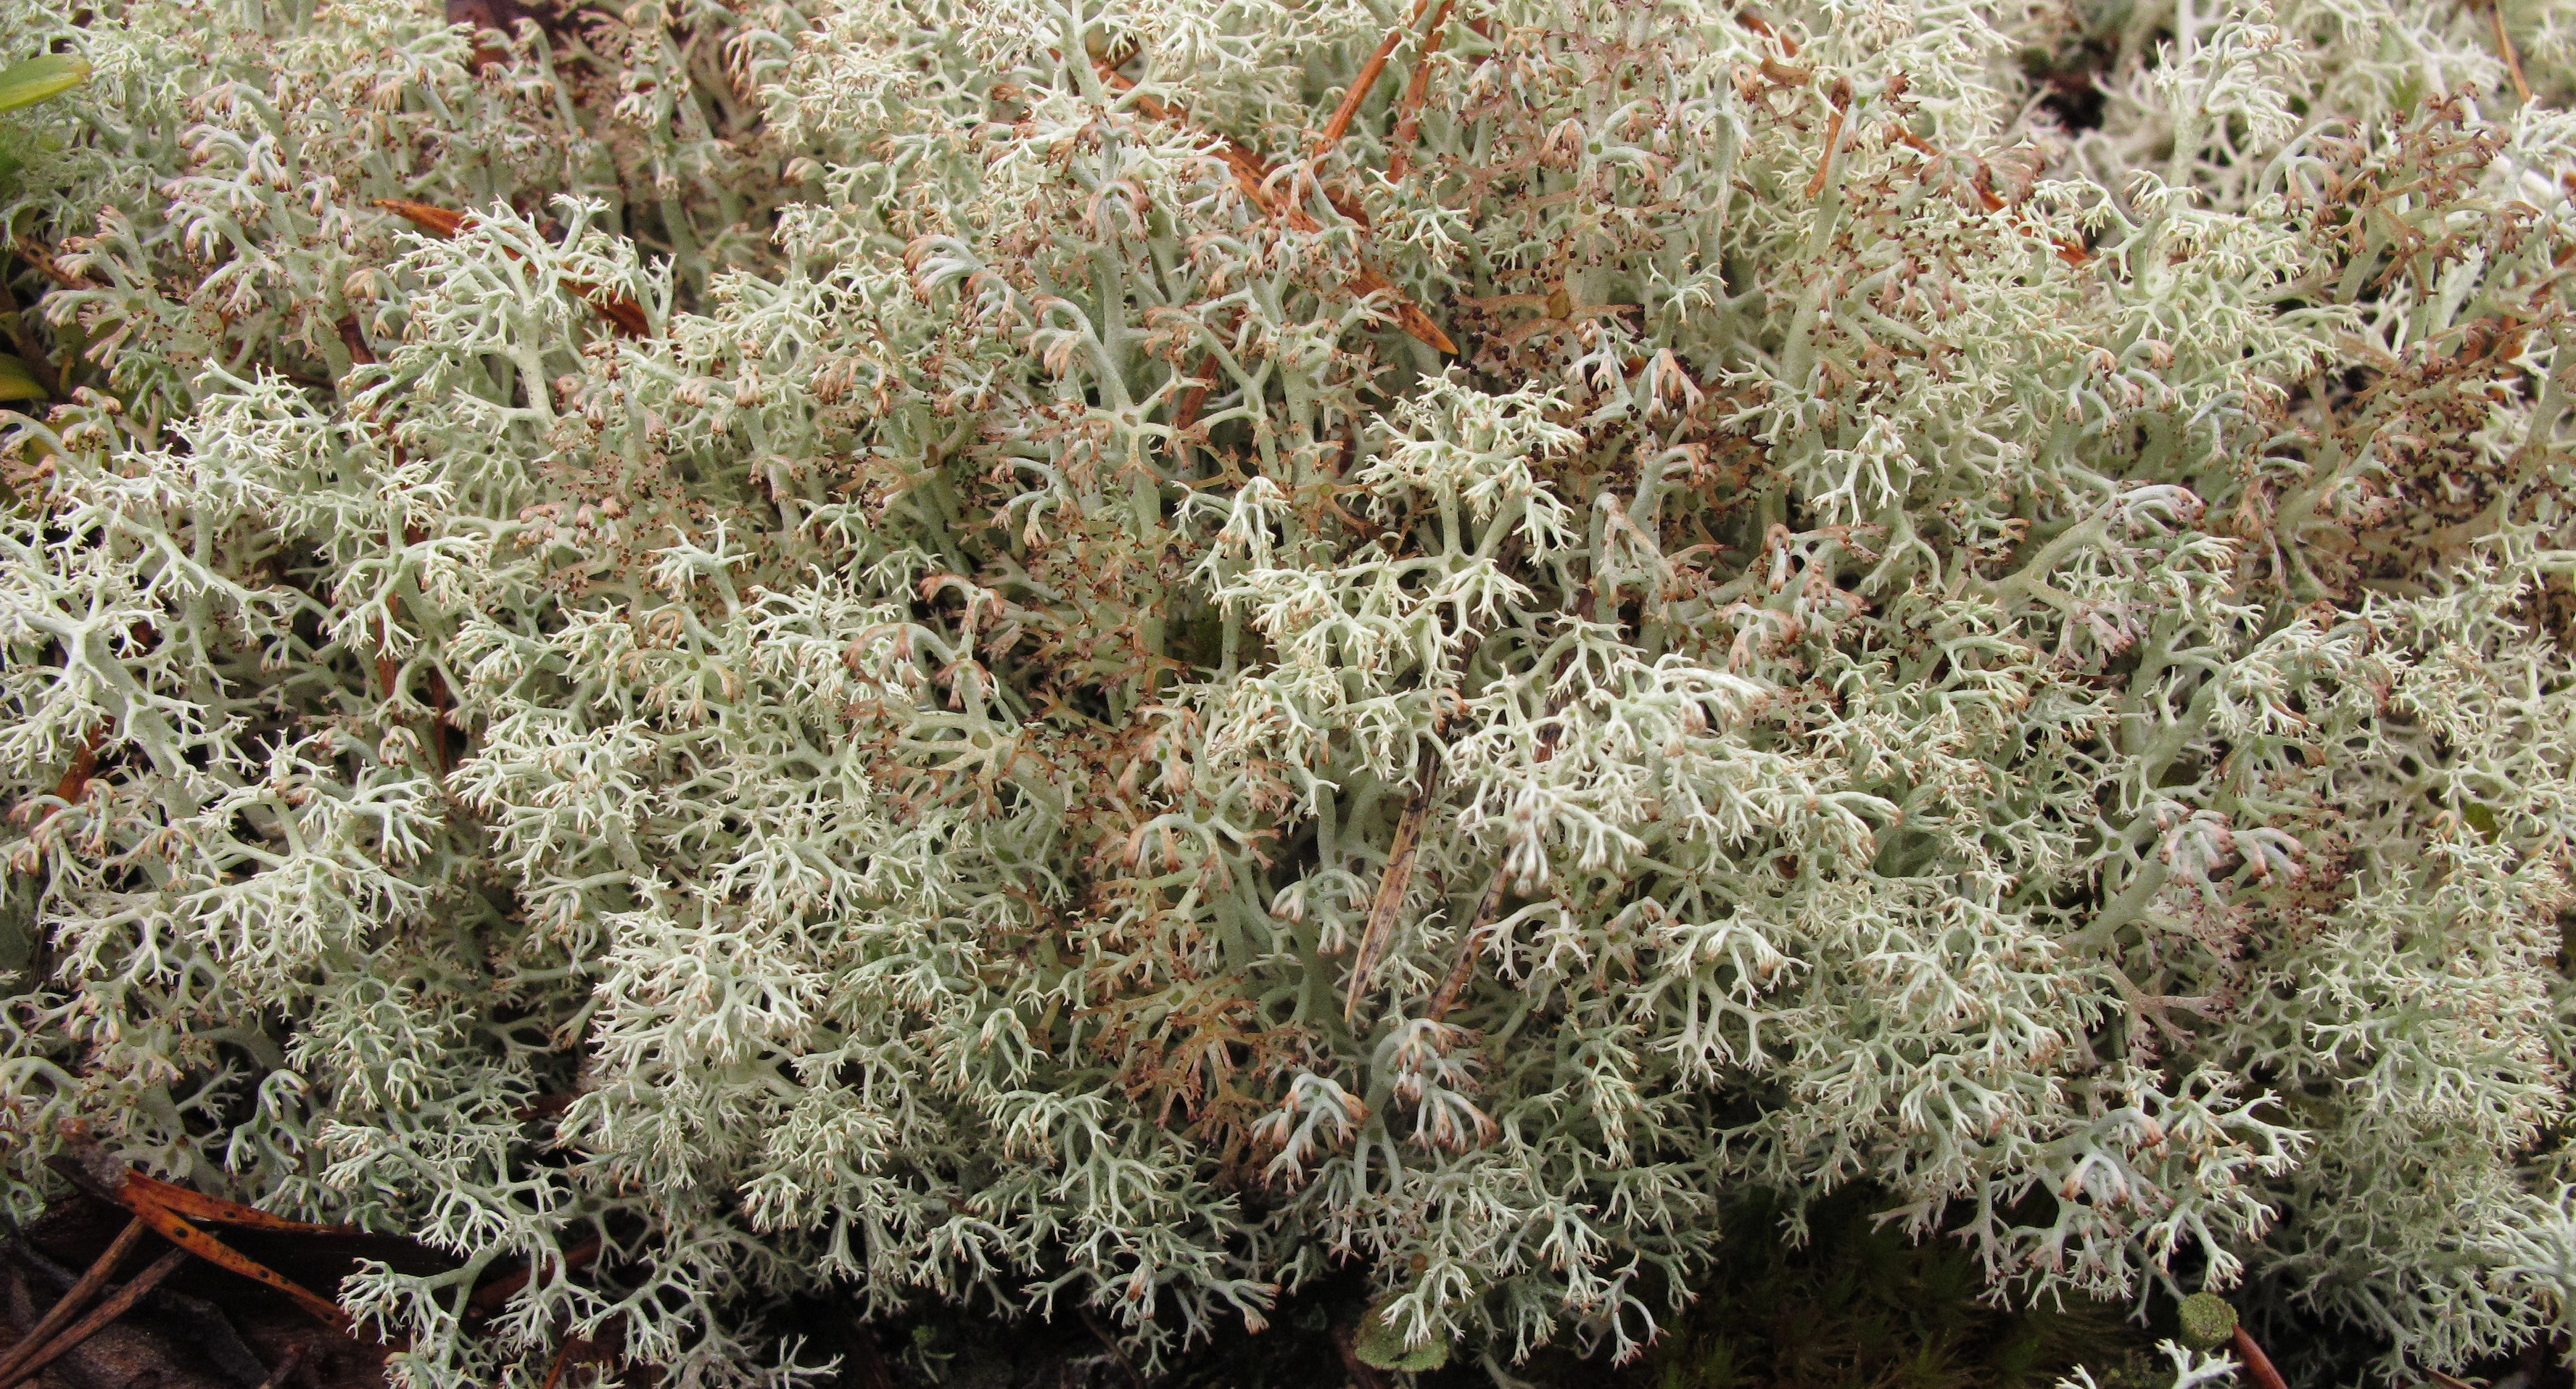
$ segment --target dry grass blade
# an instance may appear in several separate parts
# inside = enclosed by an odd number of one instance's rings
[[[149,1228],[148,1223],[138,1218],[129,1222],[106,1249],[7,1354],[0,1356],[0,1383],[15,1377],[29,1358],[42,1349],[48,1339],[82,1310],[107,1282],[115,1269]]]
[[[1473,972],[1475,958],[1506,894],[1507,871],[1498,865],[1461,938],[1450,970],[1429,1004],[1427,1015],[1433,1022],[1441,1021],[1455,1006]]]
[[[1416,862],[1420,834],[1433,800],[1439,766],[1435,749],[1426,743],[1418,769],[1417,786],[1400,817],[1389,850],[1388,859],[1352,969],[1345,1005],[1345,1022],[1351,1021],[1367,992],[1370,980],[1392,935]]]
[[[2527,81],[2515,47],[2510,38],[2501,6],[2501,0],[2489,0],[2487,7],[2492,22],[2497,50],[2507,65],[2510,78],[2522,104],[2528,106],[2534,99],[2534,94]]]
[[[0,1389],[12,1389],[34,1377],[54,1361],[83,1343],[124,1313],[186,1261],[186,1252],[173,1248],[71,1327],[50,1339],[19,1366],[0,1376]]]

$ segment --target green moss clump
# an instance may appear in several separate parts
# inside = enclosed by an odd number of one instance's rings
[[[1743,1203],[1729,1214],[1717,1270],[1649,1362],[1643,1382],[1655,1389],[2046,1389],[2078,1364],[2093,1366],[2102,1385],[2104,1369],[2133,1361],[2153,1372],[2152,1337],[2126,1322],[2116,1306],[2070,1299],[2063,1306],[2007,1309],[1983,1299],[1984,1281],[1971,1254],[1951,1241],[1912,1242],[1893,1226],[1873,1218],[1875,1192],[1838,1195],[1808,1212],[1804,1245],[1782,1238],[1782,1206],[1766,1198]]]
[[[2235,1308],[2216,1294],[2204,1291],[2183,1299],[2178,1308],[2181,1338],[2188,1344],[2203,1349],[2213,1348],[2229,1340],[2237,1325]]]

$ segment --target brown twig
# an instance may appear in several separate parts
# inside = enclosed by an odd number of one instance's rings
[[[1383,1373],[1359,1359],[1356,1350],[1356,1330],[1345,1324],[1335,1324],[1331,1333],[1335,1347],[1352,1383],[1360,1389],[1388,1389],[1387,1378]]]
[[[1353,966],[1346,995],[1345,1022],[1351,1022],[1368,990],[1370,978],[1390,939],[1417,861],[1418,841],[1435,792],[1439,766],[1436,746],[1426,741],[1419,761],[1416,787],[1400,817],[1391,842],[1387,862]]]
[[[79,276],[61,269],[41,246],[22,236],[14,239],[13,244],[19,255],[42,275],[62,288],[73,289],[95,289],[99,286]]]
[[[1109,1352],[1134,1389],[1147,1389],[1144,1376],[1123,1347],[1094,1311],[1087,1306],[1079,1309],[1083,1323]]]
[[[1374,270],[1365,268],[1347,284],[1352,293],[1363,298],[1382,291],[1389,296],[1393,304],[1397,324],[1406,334],[1446,355],[1456,355],[1458,350],[1455,344],[1417,304]]]
[[[82,1275],[5,1355],[0,1355],[0,1383],[14,1377],[30,1357],[43,1348],[48,1339],[79,1313],[109,1280],[113,1272],[149,1228],[146,1222],[132,1219]]]
[[[1848,83],[1838,82],[1831,96],[1832,113],[1826,130],[1823,153],[1816,170],[1805,190],[1805,195],[1810,201],[1818,198],[1825,189],[1844,135],[1848,110],[1852,98]]]
[[[181,1216],[235,1227],[289,1233],[349,1235],[366,1233],[354,1227],[336,1226],[297,1221],[160,1180],[143,1173],[129,1170],[124,1180],[127,1194],[143,1197]]]
[[[556,1389],[567,1366],[579,1354],[585,1358],[593,1348],[589,1339],[578,1337],[568,1337],[562,1344],[552,1362],[540,1389]]]
[[[290,1345],[281,1356],[275,1368],[268,1373],[260,1384],[259,1389],[279,1389],[300,1363],[303,1351],[301,1345]]]
[[[347,315],[338,320],[335,326],[337,332],[354,365],[374,365],[377,360],[354,315]]]
[[[390,654],[390,628],[383,618],[379,617],[377,623],[380,653],[376,660],[376,670],[380,700],[391,700],[395,694],[399,671],[399,665]]]
[[[105,731],[102,724],[91,730],[55,788],[54,797],[64,804],[47,811],[43,819],[49,820],[56,811],[78,802],[95,776]]]
[[[317,1294],[261,1263],[237,1251],[213,1235],[198,1228],[176,1214],[144,1201],[131,1201],[127,1208],[150,1223],[154,1230],[186,1252],[284,1294],[315,1317],[343,1335],[355,1335],[353,1323],[334,1301]]]
[[[221,1224],[280,1232],[347,1235],[367,1233],[355,1227],[325,1225],[291,1220],[242,1204],[207,1195],[138,1172],[95,1142],[81,1126],[67,1126],[65,1150],[48,1161],[48,1165],[94,1196],[125,1208],[142,1201],[190,1218]]]
[[[73,1325],[51,1339],[15,1368],[0,1376],[0,1389],[12,1389],[37,1375],[55,1360],[74,1349],[124,1313],[180,1266],[186,1259],[186,1251],[173,1248]]]

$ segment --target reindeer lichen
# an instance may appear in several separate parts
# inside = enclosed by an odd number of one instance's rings
[[[2566,1333],[2576,1271],[2570,992],[2560,967],[2576,806],[2576,454],[2572,454],[2576,7],[2563,0],[1764,0],[640,0],[550,9],[395,0],[104,0],[0,7],[0,63],[61,54],[90,80],[6,119],[9,286],[55,393],[9,421],[0,556],[0,829],[18,954],[0,1027],[10,1201],[39,1202],[60,1122],[78,1118],[136,1164],[293,1215],[412,1232],[459,1257],[454,1274],[355,1278],[345,1305],[406,1336],[405,1385],[538,1384],[569,1334],[700,1383],[791,1383],[812,1365],[769,1315],[799,1296],[1088,1313],[1146,1364],[1340,1266],[1371,1271],[1373,1335],[1501,1373],[1541,1343],[1624,1356],[1651,1340],[1707,1263],[1727,1195],[1877,1189],[1909,1234],[1966,1241],[2000,1297],[2229,1295],[2350,1327],[2397,1377]],[[486,1321],[467,1295],[511,1268],[533,1275]]]

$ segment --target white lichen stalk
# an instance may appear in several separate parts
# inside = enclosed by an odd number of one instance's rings
[[[284,1212],[416,1233],[463,1261],[450,1277],[362,1276],[347,1304],[413,1336],[397,1373],[420,1388],[540,1380],[563,1335],[603,1336],[688,1383],[787,1383],[815,1364],[771,1314],[807,1294],[1101,1315],[1150,1363],[1350,1259],[1370,1268],[1396,1331],[1507,1367],[1542,1341],[1623,1356],[1649,1341],[1702,1267],[1729,1192],[1873,1186],[1911,1232],[1969,1240],[2004,1297],[2235,1289],[2353,1327],[2398,1375],[2564,1333],[2576,1272],[2563,928],[2576,809],[2576,461],[2569,449],[2573,7],[2400,4],[1542,3],[1235,0],[641,3],[481,36],[410,0],[155,3],[0,8],[0,57],[76,50],[96,77],[15,124],[8,216],[73,384],[10,428],[0,567],[0,835],[24,957],[0,1022],[11,1200],[32,1210],[60,1121],[79,1117],[137,1163]],[[539,1272],[488,1324],[463,1320],[475,1284],[530,1262]],[[1388,33],[1393,56],[1337,140],[1317,136]],[[2066,123],[2051,74],[2093,72],[2100,120]],[[380,199],[465,214],[449,236]]]

